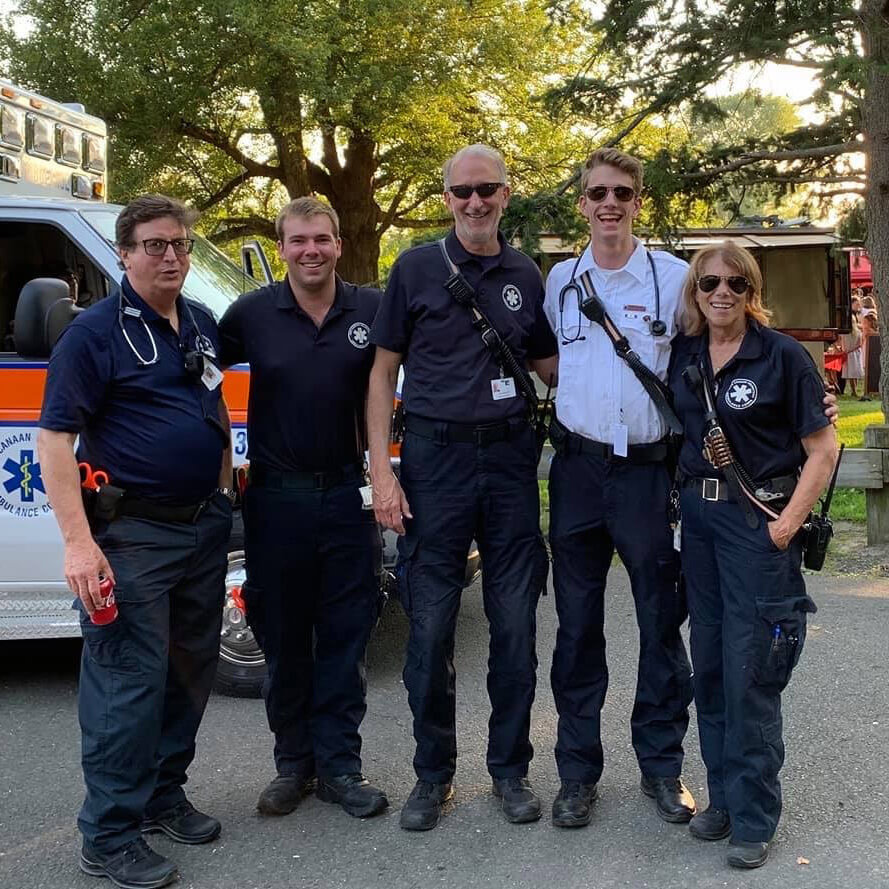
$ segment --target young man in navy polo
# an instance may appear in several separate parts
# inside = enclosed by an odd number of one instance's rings
[[[223,364],[249,362],[251,373],[248,413],[249,481],[243,504],[247,580],[243,592],[249,622],[265,653],[269,675],[264,690],[269,726],[275,736],[274,756],[277,775],[259,796],[257,808],[265,815],[286,815],[317,785],[318,798],[337,803],[356,818],[379,814],[388,804],[385,795],[362,776],[360,724],[366,711],[365,648],[379,612],[380,535],[372,511],[362,508],[365,397],[373,353],[369,331],[381,297],[379,291],[342,282],[334,272],[341,248],[337,215],[328,205],[307,197],[290,202],[276,221],[279,254],[288,266],[286,279],[240,297],[219,322]]]

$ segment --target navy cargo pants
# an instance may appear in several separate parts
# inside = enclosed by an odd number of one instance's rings
[[[83,836],[98,851],[108,854],[139,837],[142,817],[153,817],[185,799],[186,772],[195,754],[195,739],[216,672],[224,596],[228,541],[231,528],[231,505],[220,494],[212,498],[195,524],[161,522],[125,517],[95,529],[94,537],[114,570],[119,617],[106,626],[93,625],[77,600],[84,642],[79,687],[79,712],[86,797],[77,822]]]
[[[781,788],[778,775],[784,760],[781,695],[802,652],[806,631],[806,613],[816,611],[813,601],[807,596],[801,571],[801,540],[799,534],[786,551],[780,551],[771,543],[764,516],[755,530],[749,528],[737,503],[705,500],[690,487],[682,491],[682,561],[687,583],[696,704],[702,755],[707,768],[710,805],[729,811],[734,841],[767,843],[774,835],[781,812]]]
[[[360,474],[357,469],[352,480],[317,490],[293,489],[280,474],[260,485],[251,480],[244,497],[244,514],[247,581],[243,592],[248,620],[265,654],[269,675],[263,690],[269,726],[275,737],[274,761],[279,774],[332,777],[361,772],[359,728],[366,711],[365,649],[379,613],[381,540],[373,512],[361,509]]]
[[[539,500],[533,430],[524,422],[513,422],[507,439],[482,443],[449,441],[448,424],[424,422],[430,427],[428,438],[410,431],[410,423],[402,446],[401,481],[413,515],[399,544],[399,586],[410,629],[403,675],[412,712],[416,752],[413,765],[419,779],[435,783],[451,781],[456,767],[455,699],[456,679],[454,664],[455,629],[463,585],[466,560],[473,537],[478,543],[482,564],[482,593],[490,634],[487,686],[492,709],[489,724],[487,767],[493,778],[525,776],[534,751],[529,739],[530,713],[536,686],[536,606],[547,579],[547,556],[539,530]]]
[[[651,777],[674,777],[680,775],[683,758],[682,742],[688,725],[688,706],[692,697],[691,669],[679,629],[686,617],[685,600],[678,586],[678,556],[673,549],[667,513],[670,482],[664,462],[631,464],[622,458],[607,459],[580,453],[556,453],[550,471],[550,540],[552,549],[555,599],[559,623],[551,673],[552,686],[559,719],[555,756],[560,779],[597,783],[604,767],[599,720],[608,685],[604,623],[604,597],[607,575],[616,548],[629,575],[640,636],[637,688],[631,721],[632,741],[642,773]]]

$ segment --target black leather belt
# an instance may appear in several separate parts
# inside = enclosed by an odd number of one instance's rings
[[[624,460],[629,463],[640,464],[664,462],[668,455],[668,444],[666,440],[643,444],[629,445],[626,458],[615,455],[613,445],[590,439],[570,431],[555,419],[551,424],[550,437],[555,450],[560,454],[584,454],[608,460]]]
[[[465,424],[443,421],[436,421],[414,415],[406,415],[405,420],[405,430],[427,439],[443,444],[451,442],[472,443],[482,446],[514,438],[529,428],[526,418],[517,418],[496,423],[477,425]]]
[[[195,524],[207,506],[210,498],[201,501],[195,504],[183,505],[168,505],[145,499],[124,497],[120,502],[117,511],[118,518],[124,516],[147,519],[161,522]]]
[[[330,489],[346,482],[363,480],[363,467],[360,463],[349,464],[343,467],[314,472],[310,471],[289,471],[285,472],[274,470],[252,463],[248,469],[249,484],[268,489],[286,491],[318,491]]]
[[[755,487],[755,493],[759,501],[766,505],[782,508],[791,497],[797,481],[796,476],[789,475],[769,479]],[[682,488],[690,488],[704,500],[711,501],[735,502],[735,498],[731,494],[727,483],[724,479],[697,477],[687,477],[682,480]]]

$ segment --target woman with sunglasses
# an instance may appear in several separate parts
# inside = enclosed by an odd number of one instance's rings
[[[752,254],[729,243],[705,248],[694,256],[684,290],[681,317],[683,333],[674,340],[669,379],[686,436],[679,457],[682,565],[687,585],[696,704],[702,753],[708,772],[709,806],[690,821],[691,834],[705,841],[731,836],[727,860],[732,867],[755,868],[765,863],[781,812],[781,790],[778,774],[784,760],[780,697],[800,656],[806,632],[806,613],[816,611],[801,577],[802,526],[832,472],[836,449],[835,434],[823,410],[824,385],[811,357],[796,340],[768,328],[768,313],[762,303],[762,276]],[[724,465],[717,447],[703,447],[706,423],[703,388],[682,372],[698,367],[716,412],[708,418],[721,426],[734,458],[749,478],[752,501],[713,463]]]

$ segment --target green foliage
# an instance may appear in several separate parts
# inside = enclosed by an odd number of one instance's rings
[[[573,191],[569,193],[541,192],[528,196],[512,194],[501,223],[501,229],[506,239],[511,242],[519,241],[521,250],[530,256],[539,253],[539,239],[542,234],[554,235],[569,243],[577,243],[587,237],[587,227],[577,208],[577,196]]]
[[[706,207],[707,224],[724,224],[742,216],[780,214],[801,215],[808,209],[810,183],[860,190],[865,174],[850,167],[845,156],[859,147],[855,141],[862,128],[861,98],[864,93],[868,70],[862,58],[857,3],[850,0],[669,0],[614,0],[601,4],[593,27],[594,47],[581,70],[547,95],[552,107],[580,110],[598,123],[604,141],[635,153],[646,162],[650,227],[665,237]],[[817,81],[810,103],[824,115],[821,125],[802,124],[790,103],[753,92],[718,100],[711,97],[712,88],[741,64],[796,64],[813,72]],[[653,124],[660,138],[638,140],[638,131]]]
[[[864,202],[857,202],[847,207],[837,226],[837,233],[845,242],[862,243],[867,239],[867,223],[865,215]]]
[[[414,0],[407,9],[401,0],[312,0],[295,6],[288,0],[197,0],[186,7],[164,0],[18,0],[18,12],[34,25],[23,37],[9,23],[0,29],[0,68],[15,81],[58,99],[79,101],[108,121],[111,138],[111,198],[122,201],[145,189],[162,188],[209,210],[204,224],[217,242],[271,232],[269,221],[286,198],[314,192],[327,198],[339,213],[344,235],[343,268],[375,276],[380,237],[392,226],[413,225],[441,215],[439,171],[442,160],[463,144],[484,140],[504,150],[518,182],[535,189],[553,185],[567,173],[582,144],[569,115],[552,113],[535,99],[553,77],[565,76],[579,63],[584,13],[579,3],[565,3],[558,23],[547,16],[544,0]]]

